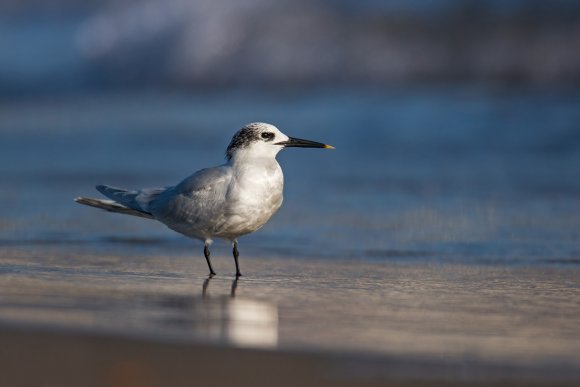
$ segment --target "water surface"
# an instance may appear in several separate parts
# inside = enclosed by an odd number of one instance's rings
[[[277,258],[284,257],[409,262],[443,262],[511,265],[574,266],[580,264],[580,179],[580,94],[575,91],[549,91],[459,88],[380,91],[369,89],[321,90],[279,93],[248,91],[201,92],[197,94],[155,93],[88,95],[4,102],[0,108],[0,179],[0,245],[21,246],[34,250],[85,245],[89,250],[133,254],[201,255],[200,244],[178,235],[153,222],[104,213],[81,207],[71,201],[75,196],[99,196],[93,185],[103,183],[129,188],[172,185],[202,167],[221,164],[230,137],[242,124],[254,121],[273,122],[289,135],[327,142],[336,146],[336,150],[288,149],[278,155],[286,176],[285,202],[280,212],[259,232],[241,239],[242,255]],[[216,252],[227,254],[228,246],[218,243]]]

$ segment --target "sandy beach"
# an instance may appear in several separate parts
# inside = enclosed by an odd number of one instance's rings
[[[81,251],[63,252],[25,259],[26,249],[9,247],[2,252],[0,284],[1,360],[4,385],[83,386],[241,385],[363,385],[468,384],[573,385],[580,382],[580,305],[579,270],[571,269],[451,265],[447,264],[392,264],[346,261],[244,258],[246,276],[236,281],[226,273],[207,280],[203,261],[172,256],[149,256],[139,257],[85,254]],[[217,273],[231,271],[230,256],[215,257]]]

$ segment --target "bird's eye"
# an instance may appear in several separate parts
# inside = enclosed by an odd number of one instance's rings
[[[261,132],[261,137],[267,141],[269,141],[273,139],[275,135],[271,132],[263,132],[262,134]]]

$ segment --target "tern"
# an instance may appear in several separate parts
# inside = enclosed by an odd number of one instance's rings
[[[210,246],[215,238],[225,239],[232,243],[237,277],[241,276],[239,262],[238,237],[254,232],[264,226],[282,205],[284,180],[282,170],[276,159],[278,152],[287,147],[320,148],[334,149],[330,145],[313,141],[290,137],[284,134],[273,125],[265,123],[252,123],[245,126],[235,133],[226,151],[226,164],[199,170],[176,185],[162,188],[149,188],[137,190],[127,190],[99,184],[96,189],[109,199],[77,197],[75,202],[111,212],[157,220],[171,229],[188,237],[204,241],[204,254],[210,273],[210,277],[216,274],[213,268],[210,257]]]

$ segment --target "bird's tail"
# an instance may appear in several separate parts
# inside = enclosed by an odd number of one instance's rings
[[[152,214],[147,212],[138,210],[124,206],[112,200],[97,199],[91,198],[82,197],[78,197],[74,199],[77,203],[93,207],[98,208],[111,212],[124,214],[136,216],[150,219],[154,218]]]

